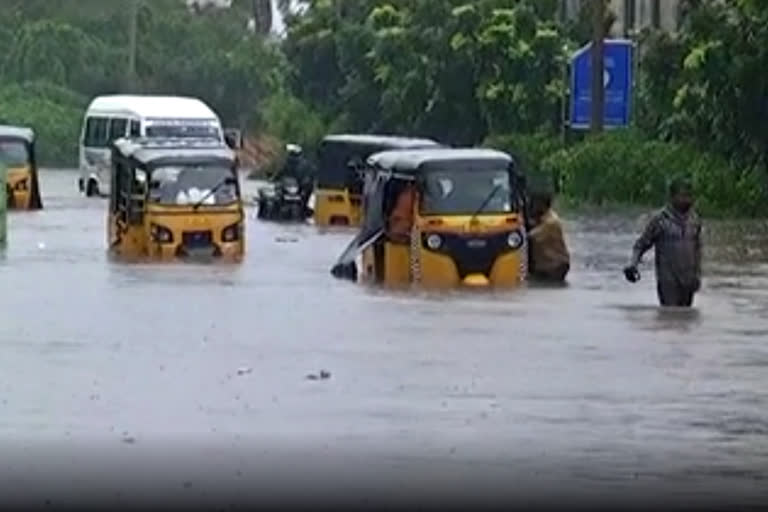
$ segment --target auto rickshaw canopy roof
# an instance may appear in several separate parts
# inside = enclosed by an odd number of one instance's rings
[[[375,169],[382,169],[406,175],[414,175],[434,169],[446,170],[451,169],[473,170],[506,169],[515,165],[515,160],[511,155],[497,150],[481,148],[443,148],[384,151],[371,155],[367,161],[369,167]]]
[[[137,165],[141,167],[155,167],[167,164],[172,164],[216,162],[233,165],[237,162],[237,155],[227,145],[216,139],[208,138],[199,139],[185,138],[143,138],[121,138],[114,141],[113,147],[122,157],[130,159]]]
[[[0,138],[6,138],[23,140],[29,144],[33,144],[37,135],[32,128],[22,126],[8,125],[0,124]]]
[[[441,147],[441,144],[431,139],[401,136],[370,134],[331,134],[322,139],[319,150],[319,164],[317,182],[320,187],[344,187],[355,177],[353,171],[348,166],[349,161],[358,157],[362,164],[371,154],[387,150],[402,150],[420,148]]]
[[[390,135],[366,134],[332,134],[324,137],[321,142],[321,145],[366,146],[371,147],[408,149],[409,148],[439,146],[440,144],[432,139]]]

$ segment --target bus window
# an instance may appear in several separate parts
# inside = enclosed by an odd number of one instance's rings
[[[125,136],[127,131],[128,120],[124,118],[114,118],[110,120],[109,130],[109,134],[108,141],[111,142],[117,139]]]
[[[130,137],[140,137],[141,134],[140,129],[140,122],[136,120],[131,120],[130,123]]]
[[[89,147],[103,147],[107,145],[108,127],[108,119],[101,117],[91,117],[87,119],[84,146]]]

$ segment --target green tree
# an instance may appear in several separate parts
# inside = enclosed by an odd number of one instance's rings
[[[309,1],[303,13],[288,17],[288,36],[284,48],[297,73],[292,82],[297,95],[316,108],[333,124],[366,131],[397,132],[426,135],[457,144],[471,144],[481,141],[490,130],[534,130],[552,121],[562,91],[562,36],[553,22],[557,2],[524,0],[425,0],[420,2],[369,0],[357,2],[352,6],[328,0]]]

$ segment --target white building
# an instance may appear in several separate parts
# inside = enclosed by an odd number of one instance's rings
[[[668,31],[677,31],[679,21],[681,0],[610,0],[609,7],[616,16],[616,21],[612,29],[612,36],[617,37],[626,36],[645,28],[653,27]],[[584,3],[593,0],[561,0],[566,17],[573,18],[577,16],[580,8]]]

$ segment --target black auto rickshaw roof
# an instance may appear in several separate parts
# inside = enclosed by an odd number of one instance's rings
[[[0,124],[0,138],[11,139],[17,139],[25,141],[29,144],[33,143],[36,137],[34,130],[28,127],[11,125],[4,125]]]
[[[349,161],[358,157],[362,164],[368,156],[374,153],[389,150],[402,150],[418,148],[441,147],[440,143],[430,139],[389,135],[367,134],[332,134],[323,138],[320,144],[319,155],[319,164],[317,179],[318,186],[336,186],[343,187],[349,185],[355,178],[354,172],[348,168]]]
[[[384,169],[399,173],[413,175],[433,169],[438,170],[454,169],[473,170],[506,169],[515,164],[515,160],[510,154],[496,150],[481,148],[447,148],[442,148],[405,150],[390,150],[377,153],[370,156],[367,161],[368,166],[372,168]]]
[[[324,137],[321,142],[321,146],[328,145],[363,146],[397,149],[406,149],[420,147],[440,146],[440,144],[432,139],[390,135],[368,134],[332,134]]]
[[[143,138],[121,138],[114,141],[113,147],[122,156],[130,159],[140,166],[154,166],[171,163],[223,162],[229,164],[236,163],[237,155],[225,144],[218,139],[206,138]]]

